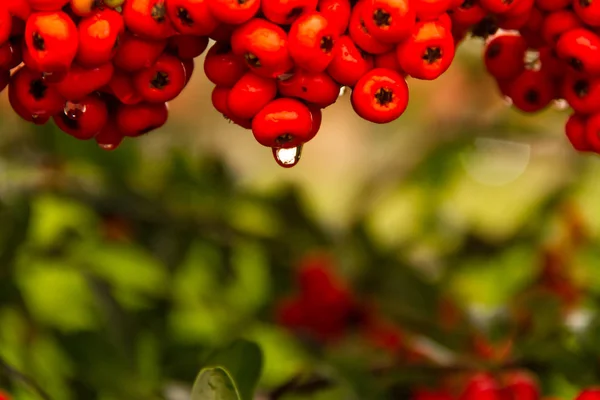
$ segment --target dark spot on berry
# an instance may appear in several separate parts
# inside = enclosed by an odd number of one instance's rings
[[[477,37],[485,39],[492,35],[493,35],[497,32],[499,28],[496,21],[494,17],[490,16],[487,16],[480,21],[480,22],[473,26],[471,33],[472,37]]]
[[[163,1],[159,1],[154,4],[154,5],[151,10],[151,16],[157,23],[161,23],[165,22],[166,18],[166,8]]]
[[[146,128],[139,131],[138,132],[138,136],[144,135],[147,134],[152,131],[158,128],[158,126],[151,125]]]
[[[442,51],[440,47],[428,47],[425,52],[422,56],[422,59],[426,61],[428,64],[432,64],[442,58]]]
[[[45,51],[45,41],[43,37],[37,32],[36,31],[33,35],[33,46],[36,50],[41,51]]]
[[[496,42],[495,42],[488,46],[486,53],[487,58],[493,59],[494,58],[498,56],[501,52],[502,47],[500,43]]]
[[[115,41],[113,45],[113,50],[117,49],[119,47],[121,40],[121,35],[117,35],[115,39]]]
[[[364,20],[361,17],[360,21],[360,25],[361,29],[363,32],[368,33]]]
[[[152,88],[161,90],[162,89],[169,85],[170,81],[169,76],[167,73],[160,71],[159,72],[158,71],[150,82],[150,87]]]
[[[38,101],[43,99],[45,96],[48,87],[46,85],[41,78],[37,79],[30,82],[29,93],[30,94],[34,97],[34,99]]]
[[[261,63],[258,57],[255,55],[251,53],[246,53],[244,56],[245,59],[249,66],[256,68],[261,67]]]
[[[321,38],[320,46],[321,50],[325,53],[329,53],[333,50],[334,44],[334,40],[330,37],[332,36],[325,36]]]
[[[513,2],[513,0],[502,0],[502,3],[507,5],[511,5]]]
[[[292,134],[287,133],[277,137],[275,140],[276,144],[282,145],[291,142],[294,138]]]
[[[393,91],[387,88],[380,88],[374,95],[377,101],[381,106],[385,106],[391,102],[392,102],[394,96]]]
[[[461,8],[465,9],[469,9],[473,7],[475,4],[475,0],[464,0],[460,7]]]
[[[78,120],[79,119],[70,117],[67,113],[61,113],[61,120],[64,124],[66,126],[71,129],[75,130],[79,129],[80,125]]]
[[[232,51],[232,48],[229,42],[223,42],[218,44],[215,52],[216,54],[221,55],[229,53]]]
[[[382,26],[390,26],[391,22],[391,15],[387,12],[381,9],[376,9],[373,15],[373,20],[377,26],[381,27]]]
[[[302,86],[301,88],[302,92],[306,93],[307,91],[308,93],[308,88],[306,86]]]
[[[300,16],[301,16],[304,11],[304,8],[302,7],[295,7],[287,14],[286,19],[291,22]]]
[[[242,5],[246,3],[248,1],[246,0],[237,0],[237,3],[240,5]]]
[[[571,58],[568,63],[571,67],[577,71],[582,71],[583,69],[583,65],[582,61],[576,58]]]
[[[584,79],[580,79],[575,82],[573,86],[573,90],[577,97],[582,98],[588,95],[589,93],[589,83],[588,81]]]
[[[593,0],[579,0],[579,5],[584,8],[589,7],[591,5],[592,1]]]
[[[527,103],[533,104],[537,104],[539,101],[539,94],[537,90],[534,89],[530,89],[524,94],[524,98]]]
[[[190,26],[194,25],[194,21],[191,17],[187,9],[183,8],[184,7],[179,7],[177,11],[177,17],[183,25]]]

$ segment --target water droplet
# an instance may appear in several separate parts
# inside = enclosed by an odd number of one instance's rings
[[[541,69],[541,64],[539,51],[535,50],[527,50],[524,57],[524,61],[527,68],[531,70],[538,71]]]
[[[342,86],[340,89],[338,98],[339,97],[343,97],[347,90],[347,87],[345,86]]]
[[[566,110],[570,107],[569,106],[568,102],[564,99],[556,99],[553,104],[553,108],[557,110],[562,111]]]
[[[286,73],[279,75],[277,78],[281,81],[285,81],[291,79],[293,77],[293,73]]]
[[[116,149],[117,146],[114,144],[106,144],[98,143],[98,146],[102,149],[107,151],[111,151],[115,149]]]
[[[299,163],[302,153],[303,145],[299,145],[298,147],[292,148],[273,148],[272,151],[273,156],[278,165],[284,168],[289,168],[293,167]]]
[[[76,103],[69,101],[68,100],[65,104],[64,108],[64,112],[66,116],[72,119],[76,119],[80,117],[82,113],[85,113],[86,109],[86,105],[81,105],[83,104]]]
[[[510,107],[514,104],[513,103],[512,99],[508,96],[504,96],[503,98],[504,102],[506,105],[506,106]]]

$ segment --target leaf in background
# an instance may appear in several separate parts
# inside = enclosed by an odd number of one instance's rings
[[[229,376],[237,388],[238,398],[241,400],[252,400],[254,397],[254,391],[262,373],[263,359],[263,355],[259,346],[253,342],[245,340],[238,340],[226,348],[216,352],[207,360],[205,369],[203,371],[220,368]],[[210,377],[204,376],[202,371],[194,387],[193,393],[197,393],[198,386],[202,386],[211,382]],[[192,397],[192,400],[224,399],[223,400],[235,399],[235,397]],[[216,378],[213,375],[213,379],[219,382],[223,381],[223,376]],[[211,394],[205,387],[205,395]],[[228,392],[223,392],[224,396]]]
[[[213,368],[206,368],[201,371],[194,385],[192,392],[191,400],[242,400],[235,385],[235,383],[225,369],[218,367]]]

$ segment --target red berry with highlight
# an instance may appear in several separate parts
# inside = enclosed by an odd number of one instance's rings
[[[402,115],[407,108],[409,95],[408,87],[404,78],[395,71],[382,68],[377,68],[372,70],[361,78],[353,89],[351,99],[354,110],[360,117],[371,122],[378,123],[387,123],[393,121]]]

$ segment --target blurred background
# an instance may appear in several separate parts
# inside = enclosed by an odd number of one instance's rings
[[[251,133],[225,121],[210,105],[211,84],[202,75],[202,59],[196,60],[196,74],[182,96],[170,104],[170,120],[165,127],[147,136],[126,142],[115,152],[104,152],[93,142],[79,142],[50,125],[38,127],[22,122],[12,111],[4,94],[0,102],[0,387],[18,400],[40,399],[36,385],[54,400],[185,399],[208,353],[241,337],[258,343],[264,358],[257,399],[403,399],[402,390],[418,385],[436,385],[456,360],[475,359],[486,365],[526,367],[536,373],[546,394],[569,400],[579,387],[600,380],[597,297],[600,292],[600,184],[600,160],[573,152],[562,131],[568,112],[559,104],[535,116],[511,110],[481,66],[481,42],[464,43],[451,69],[436,82],[409,81],[411,99],[407,112],[393,124],[377,126],[358,119],[349,105],[349,91],[325,112],[321,132],[304,149],[302,160],[292,170],[278,167],[268,149],[256,144]],[[409,356],[396,358],[383,375],[372,370],[391,357],[385,344],[375,352],[363,338],[350,334],[327,344],[300,334],[276,319],[278,306],[299,290],[295,272],[304,257],[316,252],[329,254],[334,272],[354,296],[374,305],[384,320],[438,366],[411,374]],[[302,391],[286,385],[304,373],[333,384],[307,386]]]

